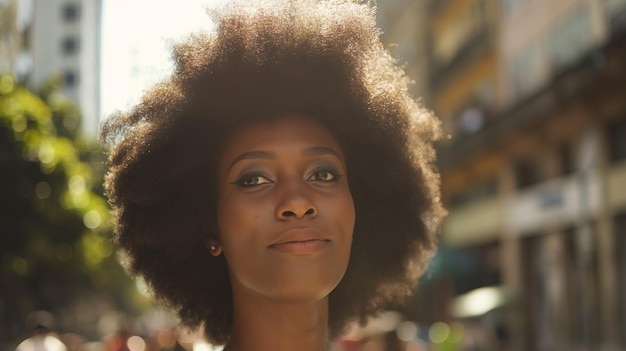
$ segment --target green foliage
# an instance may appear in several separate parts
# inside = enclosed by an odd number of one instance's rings
[[[96,192],[101,184],[100,175],[94,175],[89,161],[95,164],[102,163],[100,150],[87,143],[82,143],[82,149],[77,148],[77,132],[80,119],[79,109],[55,91],[54,86],[42,89],[41,98],[19,84],[10,75],[0,75],[0,285],[0,338],[2,334],[2,325],[23,321],[22,316],[34,309],[58,310],[75,302],[78,297],[87,293],[97,293],[117,308],[128,309],[137,303],[136,289],[121,267],[112,243],[109,208],[104,198]]]

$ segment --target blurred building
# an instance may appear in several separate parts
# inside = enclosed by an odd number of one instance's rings
[[[82,129],[87,135],[95,136],[99,122],[100,98],[100,28],[102,0],[0,0],[3,11],[0,15],[0,69],[12,71],[19,80],[26,82],[31,89],[36,90],[55,77],[60,77],[63,84],[60,92],[79,106],[83,114]]]
[[[13,72],[17,76],[23,76],[26,72],[30,64],[27,56],[24,51],[26,30],[29,24],[29,20],[25,6],[27,6],[26,2],[15,0],[0,0],[0,72]]]
[[[427,80],[426,102],[442,120],[448,140],[440,144],[439,165],[442,175],[443,199],[450,212],[442,228],[440,260],[446,260],[446,273],[433,277],[432,292],[423,294],[421,298],[433,299],[426,319],[450,321],[454,319],[476,320],[485,317],[499,343],[499,350],[613,350],[626,348],[626,152],[626,0],[434,0],[413,2],[422,4],[424,13],[414,15],[413,23],[422,23],[416,33],[426,33],[426,45],[416,43],[426,62],[425,75],[415,80]],[[508,293],[509,303],[482,316],[465,314],[447,308],[463,294],[487,286],[504,288]],[[399,44],[398,52],[411,51],[402,47],[402,35],[384,39]],[[396,33],[393,23],[387,33]]]
[[[400,0],[389,0],[387,1],[379,1],[377,5],[377,22],[382,31],[382,42],[389,44],[386,47],[404,68],[407,73],[412,79],[414,83],[411,87],[411,93],[419,97],[428,98],[429,90],[428,74],[429,64],[426,47],[428,38],[427,26],[423,24],[427,22],[425,9],[426,1]]]

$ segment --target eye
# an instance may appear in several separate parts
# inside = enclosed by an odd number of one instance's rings
[[[261,174],[259,173],[249,173],[251,174],[246,174],[244,175],[236,181],[234,183],[241,187],[252,187],[260,185],[267,184],[273,182]]]
[[[340,176],[339,172],[331,168],[324,167],[322,168],[315,169],[307,179],[307,181],[328,182],[333,182],[337,180]]]

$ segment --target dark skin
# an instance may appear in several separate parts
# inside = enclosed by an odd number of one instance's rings
[[[317,122],[303,116],[289,115],[271,122],[246,124],[237,130],[221,155],[218,171],[218,228],[219,242],[211,243],[213,256],[223,254],[228,266],[233,292],[234,317],[231,338],[225,347],[225,351],[280,350],[322,351],[328,348],[328,295],[342,279],[348,264],[355,219],[355,211],[349,188],[343,151],[329,131]]]

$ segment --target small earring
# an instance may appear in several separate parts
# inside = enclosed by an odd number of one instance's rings
[[[214,244],[210,244],[209,246],[209,250],[211,255],[216,257],[220,255],[222,253],[222,249],[220,245]]]

